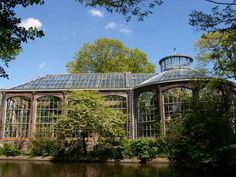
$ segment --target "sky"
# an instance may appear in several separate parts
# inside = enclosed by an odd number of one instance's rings
[[[155,8],[152,15],[145,18],[143,22],[138,21],[134,16],[128,23],[122,15],[115,13],[108,13],[105,9],[99,8],[86,7],[73,0],[46,0],[45,4],[41,6],[33,6],[25,8],[18,7],[16,10],[17,16],[22,18],[22,23],[20,25],[26,28],[33,26],[43,30],[45,34],[44,38],[39,38],[22,45],[23,49],[21,53],[14,60],[9,63],[9,67],[5,69],[9,76],[9,80],[1,77],[0,88],[10,88],[37,78],[50,74],[62,74],[67,73],[66,65],[86,42],[92,43],[99,38],[111,38],[119,40],[128,48],[137,48],[146,53],[150,61],[156,65],[156,73],[161,72],[158,63],[161,58],[174,53],[174,47],[177,53],[191,56],[195,58],[197,54],[194,44],[201,34],[193,27],[189,25],[189,14],[194,10],[200,10],[208,13],[213,5],[202,0],[165,0],[163,4]]]

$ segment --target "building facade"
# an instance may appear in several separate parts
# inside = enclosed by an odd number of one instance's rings
[[[26,83],[9,89],[1,90],[0,99],[0,121],[1,125],[0,134],[1,141],[24,139],[39,134],[44,137],[47,133],[45,130],[52,128],[55,123],[57,116],[61,114],[61,102],[67,102],[68,92],[72,90],[94,90],[98,91],[104,96],[107,103],[112,109],[120,110],[127,114],[127,122],[126,124],[127,136],[131,138],[142,137],[155,137],[168,132],[168,122],[177,117],[181,117],[181,114],[187,109],[183,99],[191,97],[196,93],[193,81],[200,80],[207,83],[210,78],[204,75],[199,74],[191,68],[192,58],[188,56],[180,55],[171,55],[160,60],[161,72],[158,74],[142,74],[120,73],[92,73],[68,74],[48,75]],[[225,82],[223,85],[227,87],[235,95],[235,84],[230,82]],[[212,92],[220,95],[224,93],[222,85],[217,92]],[[232,114],[232,126],[235,127],[236,123],[234,114]],[[233,99],[232,105],[232,110],[235,110],[235,99]],[[203,87],[196,91],[199,93],[205,89]]]

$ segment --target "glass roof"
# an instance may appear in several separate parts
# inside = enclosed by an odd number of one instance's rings
[[[155,75],[156,74],[141,74],[121,73],[86,73],[82,74],[64,74],[52,75],[48,75],[15,87],[14,87],[9,90],[22,90],[53,89],[99,89],[122,88],[131,88],[138,85],[148,79]]]
[[[170,81],[178,80],[179,81],[185,79],[202,78],[207,78],[207,76],[203,76],[202,74],[198,73],[194,70],[190,68],[175,68],[177,69],[173,69],[162,72],[161,73],[156,75],[149,79],[141,83],[139,86],[147,85],[151,85],[151,84],[163,82]]]

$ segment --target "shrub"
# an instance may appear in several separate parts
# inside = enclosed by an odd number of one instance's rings
[[[9,143],[5,143],[1,149],[0,150],[1,155],[12,156],[16,156],[21,154],[21,151],[20,150],[15,147],[17,146],[13,146],[15,145]]]
[[[131,144],[132,140],[127,140],[127,139],[123,141],[116,147],[116,148],[114,152],[114,159],[119,160],[123,159],[135,157],[134,156],[133,152],[132,154]]]
[[[141,160],[141,163],[145,163],[150,160],[151,160],[156,157],[158,152],[158,148],[155,145],[155,141],[151,139],[143,138],[138,138],[140,139],[131,140],[131,145],[130,143],[131,149],[131,151],[133,155],[137,157],[137,158]]]
[[[104,161],[108,159],[112,159],[114,158],[115,150],[114,146],[112,144],[106,143],[100,143],[96,145],[95,145],[93,149],[89,154],[90,159],[98,161]]]
[[[175,166],[194,169],[201,171],[218,171],[220,170],[234,172],[236,171],[234,168],[236,164],[236,148],[235,137],[229,123],[228,119],[226,115],[222,113],[208,111],[204,113],[198,112],[194,112],[186,114],[184,122],[182,122],[182,128],[178,134],[174,136],[169,134],[170,152],[169,157]]]
[[[158,156],[163,157],[168,157],[169,153],[169,146],[168,139],[165,137],[158,137],[157,139],[156,137],[155,144],[154,146],[157,147]]]
[[[53,155],[53,159],[57,161],[75,161],[82,160],[85,158],[84,154],[84,150],[83,141],[80,139],[66,139],[62,141],[58,141],[57,144],[56,148],[54,150]]]
[[[49,138],[45,137],[41,137],[39,138],[33,139],[30,141],[31,147],[31,155],[36,156],[41,156],[46,157],[44,156],[49,156],[53,155],[57,148],[57,144],[56,140]]]

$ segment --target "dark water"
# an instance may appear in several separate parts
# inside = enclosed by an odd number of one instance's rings
[[[177,172],[167,166],[160,165],[156,164],[149,165],[133,164],[124,164],[102,163],[91,163],[87,164],[83,163],[59,163],[43,162],[21,161],[0,161],[0,177],[190,177],[194,176],[187,173]]]

